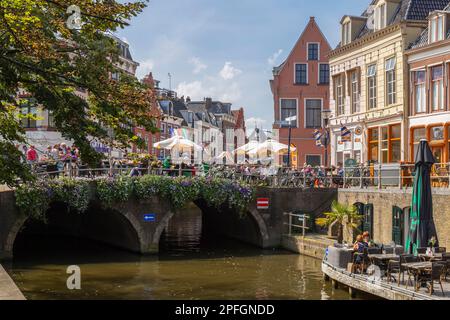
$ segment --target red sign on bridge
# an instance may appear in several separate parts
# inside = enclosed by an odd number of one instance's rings
[[[261,210],[262,209],[269,209],[269,198],[258,198],[257,201],[257,209]]]

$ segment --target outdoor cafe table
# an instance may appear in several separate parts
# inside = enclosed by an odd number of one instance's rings
[[[376,260],[379,261],[384,264],[390,261],[391,260],[398,260],[399,258],[399,256],[395,254],[369,254],[368,257],[372,262]]]
[[[418,283],[418,277],[422,274],[426,272],[427,270],[431,270],[432,266],[432,262],[430,261],[426,261],[428,262],[421,262],[403,263],[402,266],[406,268],[413,274],[414,278],[414,283],[415,291],[418,291],[419,287],[417,281]]]
[[[399,260],[399,256],[395,254],[369,254],[368,257],[372,264],[376,265],[381,269],[379,270],[384,272],[382,276],[384,276],[387,269],[388,262],[392,260]],[[379,261],[379,263],[375,263],[375,261]]]

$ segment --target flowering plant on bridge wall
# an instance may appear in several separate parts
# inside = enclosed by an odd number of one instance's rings
[[[103,206],[107,207],[111,207],[115,202],[125,202],[129,200],[133,194],[134,186],[133,179],[127,176],[120,176],[116,178],[104,178],[96,180],[96,193],[98,198]]]
[[[70,209],[73,209],[79,212],[83,212],[87,210],[90,198],[89,195],[89,181],[85,179],[81,179],[59,178],[61,179],[49,180],[40,180],[27,184],[22,185],[16,189],[15,195],[16,199],[16,204],[22,212],[37,219],[45,220],[45,212],[49,209],[51,202],[62,202],[67,204]]]
[[[149,199],[157,195],[168,201],[175,210],[182,208],[192,201],[203,200],[208,205],[219,209],[225,205],[234,210],[238,210],[240,214],[244,214],[248,206],[254,198],[254,189],[245,183],[219,178],[187,177],[148,176],[138,177],[118,176],[114,178],[84,179],[63,178],[51,180],[41,180],[20,186],[16,191],[16,204],[22,212],[37,219],[45,220],[45,214],[52,202],[64,202],[71,208],[81,213],[86,211],[93,194],[90,193],[90,183],[95,182],[95,195],[103,207],[111,207],[118,202],[125,202],[132,199],[139,200]]]

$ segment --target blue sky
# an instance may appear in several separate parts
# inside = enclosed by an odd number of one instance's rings
[[[196,100],[209,96],[216,100],[233,103],[234,108],[244,107],[248,128],[253,129],[256,123],[269,130],[273,122],[273,101],[269,85],[272,67],[281,63],[287,56],[309,20],[309,16],[315,16],[318,23],[333,48],[338,43],[340,34],[339,22],[344,14],[360,15],[370,0],[151,0],[143,13],[132,21],[130,26],[118,32],[118,36],[127,41],[130,45],[133,58],[141,64],[137,74],[141,78],[151,70],[163,87],[169,88],[168,72],[172,74],[172,89],[177,90],[180,95],[190,96]]]

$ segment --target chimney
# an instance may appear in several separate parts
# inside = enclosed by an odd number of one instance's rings
[[[207,110],[211,108],[212,104],[212,98],[208,98],[210,97],[206,98],[205,97],[206,108]]]

